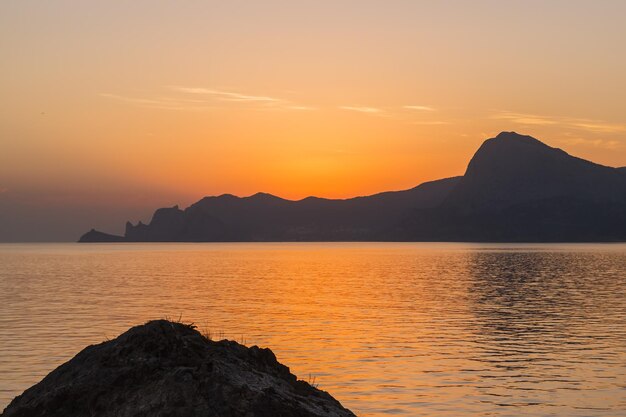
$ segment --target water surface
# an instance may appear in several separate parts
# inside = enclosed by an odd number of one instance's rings
[[[360,416],[617,416],[626,410],[626,245],[519,245],[352,243],[263,243],[251,244],[0,244],[0,410],[13,398],[87,345],[115,337],[131,326],[150,319],[168,317],[193,322],[216,338],[225,337],[269,348],[302,379],[313,381]]]

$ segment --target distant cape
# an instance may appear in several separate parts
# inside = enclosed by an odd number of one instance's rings
[[[78,242],[197,242],[276,241],[427,241],[558,242],[626,241],[626,167],[612,168],[571,156],[561,149],[551,147],[534,138],[511,132],[502,132],[494,138],[486,140],[471,159],[464,175],[425,183],[408,190],[381,193],[369,196],[346,199],[328,199],[312,197],[294,201],[263,193],[241,198],[229,194],[204,198],[183,210],[176,206],[156,210],[149,224],[127,222],[124,237],[91,230],[82,236]]]

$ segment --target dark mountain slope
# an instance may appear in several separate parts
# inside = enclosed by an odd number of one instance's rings
[[[106,241],[287,241],[361,241],[365,240],[462,241],[626,241],[626,168],[613,168],[600,165],[572,156],[560,149],[550,147],[534,138],[511,132],[504,132],[484,142],[470,161],[464,176],[425,183],[412,189],[341,200],[308,197],[297,202],[262,193],[242,198],[227,194],[216,197],[206,197],[184,210],[174,207],[157,210],[149,224],[127,225],[124,238],[92,231],[81,237],[81,242]]]
[[[503,132],[495,138],[485,141],[471,160],[464,176],[437,210],[417,210],[405,220],[403,226],[405,239],[416,240],[505,241],[610,241],[626,240],[626,177],[622,170],[604,166],[571,156],[562,150],[550,147],[531,137],[519,135],[513,132]]]
[[[175,207],[157,209],[148,225],[141,223],[134,225],[127,223],[124,241],[301,241],[373,240],[391,239],[396,235],[400,220],[414,209],[431,208],[439,206],[457,182],[459,177],[424,183],[410,190],[382,193],[370,196],[341,200],[310,197],[297,201],[288,200],[262,193],[242,198],[227,194],[215,197],[206,197],[184,210]],[[81,237],[81,242],[101,241],[99,232],[91,232]]]
[[[592,201],[613,201],[622,200],[625,183],[623,174],[617,169],[596,164],[570,155],[560,149],[549,147],[536,139],[511,132],[502,132],[495,138],[486,140],[479,149],[469,163],[466,173],[446,201],[446,206],[462,208],[469,211],[495,210],[522,203],[552,198],[569,197]]]

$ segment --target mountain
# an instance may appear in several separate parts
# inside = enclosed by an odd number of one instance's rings
[[[510,132],[503,132],[494,138],[486,140],[472,158],[464,175],[425,183],[412,189],[341,200],[310,197],[298,201],[286,200],[263,192],[242,198],[227,194],[215,197],[206,197],[183,210],[176,207],[157,209],[149,224],[127,224],[124,236],[114,236],[92,230],[81,237],[80,242],[126,241],[130,242],[183,241],[353,241],[380,240],[429,241],[626,241],[626,168],[611,168],[571,156],[561,149],[553,148],[532,137]]]
[[[523,241],[546,242],[569,241],[626,241],[626,170],[602,166],[570,155],[560,149],[550,147],[534,138],[510,132],[502,132],[497,136],[484,142],[471,160],[465,174],[437,210],[415,210],[403,223],[404,238],[415,240],[478,241]]]
[[[401,217],[415,208],[433,208],[441,204],[458,180],[459,177],[424,183],[410,190],[390,192],[342,200],[310,197],[297,201],[283,199],[269,194],[261,193],[242,198],[227,194],[215,197],[205,197],[184,210],[176,206],[156,210],[149,224],[139,223],[135,225],[127,223],[124,237],[116,237],[128,242],[199,241],[312,241],[369,240],[392,239]],[[103,242],[102,235],[111,242],[116,236],[91,231],[81,237],[80,242]]]
[[[471,160],[464,176],[452,194],[447,199],[445,205],[463,207],[469,211],[495,210],[530,201],[536,201],[561,197],[576,197],[580,199],[601,201],[623,199],[624,174],[617,169],[604,166],[571,156],[561,149],[553,148],[529,136],[524,136],[511,132],[502,132],[496,137],[485,141]]]

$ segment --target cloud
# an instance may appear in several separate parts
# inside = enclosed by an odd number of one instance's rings
[[[193,87],[171,87],[173,90],[185,93],[194,94],[198,94],[214,96],[221,100],[230,101],[253,102],[285,102],[286,100],[273,97],[252,95],[235,92]]]
[[[420,125],[446,125],[450,124],[450,122],[444,121],[438,121],[434,120],[436,121],[414,121],[409,124]]]
[[[317,107],[302,105],[283,98],[260,95],[246,94],[239,92],[220,90],[201,87],[192,87],[170,86],[167,88],[181,93],[205,96],[213,100],[232,102],[246,103],[262,105],[264,109],[305,111],[317,110]]]
[[[352,111],[364,113],[381,113],[382,111],[381,109],[372,107],[344,106],[339,106],[340,109]]]
[[[518,124],[535,125],[554,125],[558,122],[549,117],[530,114],[519,113],[509,112],[503,111],[505,112],[499,112],[491,116],[493,117],[491,118],[498,119],[508,120]]]
[[[259,111],[280,112],[288,112],[292,111],[299,112],[306,112],[318,110],[318,107],[295,105],[273,104],[268,105],[260,106],[255,109]]]
[[[172,110],[204,111],[219,108],[214,105],[216,99],[222,101],[246,103],[261,105],[263,109],[290,110],[295,111],[316,110],[315,107],[302,105],[286,100],[273,97],[252,95],[226,91],[203,88],[191,87],[167,87],[178,92],[194,95],[192,97],[179,95],[174,97],[163,96],[154,98],[131,97],[108,93],[99,93],[101,97],[127,102],[143,107]]]
[[[119,95],[107,93],[100,93],[99,95],[102,97],[125,101],[140,104],[153,104],[158,105],[168,103],[167,101],[152,99],[137,98],[121,96]]]
[[[407,106],[403,106],[403,108],[411,110],[424,111],[435,111],[436,109],[432,107],[428,106],[416,105],[405,105]]]
[[[186,99],[165,97],[151,98],[128,97],[109,93],[100,93],[99,95],[103,97],[134,104],[142,107],[171,110],[200,110],[204,111],[213,109],[213,106],[205,105],[208,103],[203,100],[192,100]]]
[[[496,119],[508,120],[514,123],[525,125],[552,126],[556,126],[564,128],[582,130],[597,133],[615,133],[626,132],[626,124],[612,123],[600,120],[574,118],[553,116],[546,116],[531,114],[510,112],[506,111],[498,111],[490,117]]]
[[[601,133],[611,133],[626,132],[626,125],[620,124],[616,124],[600,122],[586,121],[575,121],[577,122],[572,122],[572,126],[585,130]]]
[[[293,106],[286,106],[287,109],[294,110],[301,110],[305,111],[312,110],[316,110],[317,108],[309,106],[291,105]]]
[[[570,146],[575,145],[589,146],[598,148],[611,149],[616,149],[621,147],[622,145],[619,141],[615,140],[592,139],[588,139],[575,137],[575,138],[562,139],[560,142]]]
[[[1,194],[5,193],[9,191],[9,189],[5,187],[0,187],[0,194]]]

